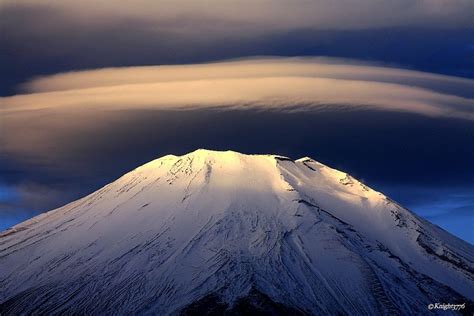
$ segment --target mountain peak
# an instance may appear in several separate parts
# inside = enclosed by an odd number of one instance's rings
[[[266,305],[273,311],[277,310],[311,314],[331,313],[362,314],[425,312],[428,304],[447,300],[464,302],[474,299],[474,248],[434,226],[343,172],[333,169],[307,157],[296,160],[277,155],[246,155],[231,151],[216,151],[200,149],[182,156],[167,155],[138,168],[88,196],[16,226],[0,235],[0,313],[10,314],[47,313],[139,313],[172,314],[200,310],[203,306],[235,310],[242,306]]]
[[[246,154],[231,150],[220,150],[200,149],[195,150],[179,157],[195,156],[196,157],[212,157],[222,159],[233,157],[256,157],[265,158],[272,157],[276,159],[280,159],[291,160],[291,159],[285,156],[278,155],[274,154]]]

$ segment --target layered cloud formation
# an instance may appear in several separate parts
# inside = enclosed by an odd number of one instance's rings
[[[352,108],[371,108],[382,110],[410,112],[430,116],[445,116],[466,119],[474,119],[474,80],[376,66],[326,58],[295,58],[275,59],[254,59],[216,63],[179,66],[159,66],[115,68],[66,73],[36,79],[25,84],[24,88],[27,94],[4,98],[3,114],[21,111],[34,111],[47,109],[93,111],[100,109],[148,109],[179,110],[201,108],[257,108],[293,111],[306,111],[324,108],[328,106]]]

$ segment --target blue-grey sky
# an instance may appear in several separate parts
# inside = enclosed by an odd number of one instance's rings
[[[474,55],[473,2],[469,0],[335,1],[283,1],[275,0],[223,2],[219,1],[116,1],[112,2],[41,0],[0,1],[0,93],[4,96],[0,115],[0,230],[41,212],[61,205],[93,191],[139,165],[164,154],[182,154],[198,148],[230,149],[248,153],[276,153],[296,158],[308,156],[350,173],[431,221],[470,242],[474,243],[474,138],[473,101]],[[161,83],[154,88],[164,91],[181,91],[184,96],[195,97],[199,105],[179,112],[172,106],[187,101],[173,98],[152,99],[147,104],[139,95],[149,91],[142,79],[151,76],[147,84],[165,81],[161,76],[162,70],[148,67],[128,70],[121,67],[191,64],[252,56],[292,56],[288,72],[297,79],[269,81],[262,85],[252,81],[230,93],[222,81],[222,95],[209,101],[214,108],[205,107],[206,100],[190,92],[194,87]],[[106,78],[105,86],[115,86],[121,76],[127,85],[141,86],[118,97],[120,105],[96,82]],[[117,66],[112,75],[92,72],[34,79],[52,74]],[[87,93],[69,93],[85,86],[96,89],[107,102],[99,103]],[[256,107],[232,107],[243,92]],[[332,65],[314,74],[299,68],[315,64]],[[184,75],[185,79],[208,75],[208,68]],[[261,57],[251,61],[252,67],[266,59]],[[327,56],[322,59],[300,58],[304,56]],[[280,101],[291,99],[291,109]],[[303,101],[295,100],[300,88]],[[346,80],[357,80],[356,88]],[[268,70],[257,70],[256,77]],[[227,74],[226,80],[237,79]]]

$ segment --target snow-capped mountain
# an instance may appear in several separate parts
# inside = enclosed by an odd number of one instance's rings
[[[474,299],[474,247],[420,218],[383,195],[344,173],[307,158],[296,160],[274,155],[246,155],[230,151],[224,152],[199,150],[183,156],[165,156],[139,167],[92,194],[58,209],[45,213],[3,232],[0,236],[0,314],[53,314],[57,313],[104,314],[248,314],[264,313],[277,314],[417,314],[430,312],[428,305],[434,303],[465,303],[468,309]]]

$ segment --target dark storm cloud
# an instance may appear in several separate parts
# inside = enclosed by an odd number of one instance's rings
[[[0,1],[0,27],[2,34],[0,41],[1,69],[1,95],[11,95],[18,91],[16,86],[33,76],[71,70],[117,66],[190,63],[254,55],[324,55],[382,61],[428,71],[473,77],[474,61],[470,47],[474,42],[470,13],[474,10],[472,1],[438,1],[434,0],[416,1],[313,1],[289,2],[276,0],[231,2],[209,1],[204,3],[193,1],[174,2],[156,1],[116,1],[112,2],[43,0],[39,1]]]

